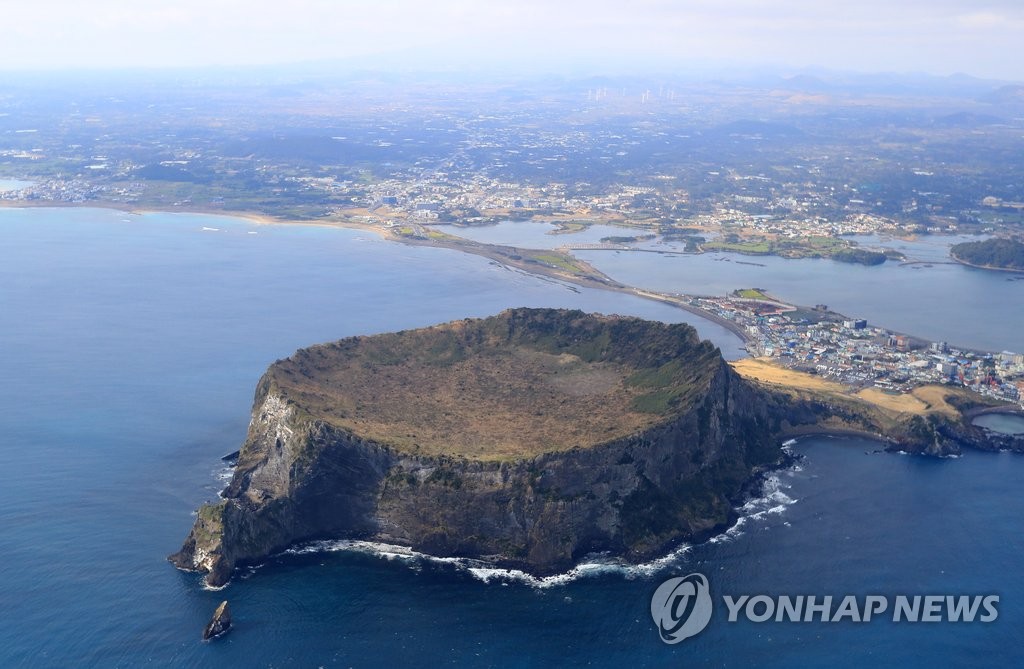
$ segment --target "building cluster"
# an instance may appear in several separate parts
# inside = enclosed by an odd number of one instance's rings
[[[995,354],[951,347],[946,342],[927,342],[870,325],[864,319],[844,319],[828,311],[821,305],[811,313],[778,303],[732,297],[718,298],[692,297],[687,299],[690,305],[732,322],[747,334],[747,347],[752,355],[771,357],[786,367],[814,373],[856,388],[876,387],[885,390],[905,392],[924,384],[949,384],[963,386],[982,394],[1005,400],[1024,402],[1024,354],[1009,352]]]
[[[655,187],[617,184],[596,195],[568,195],[566,185],[561,183],[537,185],[501,181],[478,174],[459,177],[443,172],[421,174],[411,174],[366,184],[326,177],[291,177],[287,179],[303,191],[321,193],[334,197],[350,197],[353,205],[381,214],[383,220],[396,217],[425,223],[454,220],[469,224],[517,214],[531,215],[539,212],[566,215],[625,219],[637,224],[655,224],[650,218],[688,200],[685,191],[660,192]],[[817,216],[794,217],[783,214],[753,214],[723,206],[712,212],[678,220],[679,225],[742,230],[791,238],[822,235],[874,234],[899,230],[897,223],[884,217],[858,214],[836,221]],[[78,178],[64,179],[56,178],[37,182],[23,188],[0,193],[0,199],[78,203],[101,199],[131,203],[144,193],[145,183],[113,184]]]
[[[633,184],[617,184],[588,193],[590,184],[575,183],[572,194],[566,184],[557,182],[541,184],[517,183],[490,177],[480,172],[463,174],[458,170],[451,172],[410,169],[405,173],[368,184],[334,180],[329,177],[292,177],[303,189],[350,197],[353,205],[391,217],[411,219],[423,222],[456,220],[461,223],[472,224],[519,215],[528,216],[542,214],[625,220],[637,225],[659,226],[670,220],[680,226],[709,228],[768,234],[784,238],[876,234],[905,232],[914,227],[883,216],[850,210],[844,217],[828,218],[810,213],[810,204],[792,197],[778,197],[767,203],[768,213],[749,213],[739,200],[734,206],[726,202],[706,213],[679,215],[677,207],[686,205],[691,198],[686,191],[663,184],[658,187]]]
[[[722,208],[711,214],[699,215],[693,222],[706,227],[718,226],[725,230],[738,228],[750,232],[794,239],[812,236],[829,236],[862,235],[908,232],[916,226],[902,225],[891,219],[880,216],[860,213],[848,215],[836,220],[814,215],[797,216],[782,214],[750,214],[736,209]]]
[[[370,209],[385,208],[394,214],[417,218],[436,219],[448,212],[476,212],[478,221],[495,216],[506,216],[519,212],[526,214],[539,212],[574,215],[624,215],[632,213],[638,197],[654,194],[655,188],[636,186],[617,186],[598,196],[569,195],[565,184],[554,182],[542,185],[512,183],[477,174],[459,178],[447,173],[434,173],[407,178],[391,178],[369,185],[353,200],[356,204]],[[460,222],[474,223],[474,216],[460,217]]]
[[[103,185],[80,179],[48,179],[10,190],[0,191],[0,200],[32,202],[82,203],[98,200],[130,203],[137,199],[143,188],[141,184],[133,184],[118,186]]]

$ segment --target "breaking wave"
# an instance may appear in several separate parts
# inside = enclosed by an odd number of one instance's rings
[[[233,477],[235,469],[235,464],[231,464],[218,468],[212,472],[214,478],[217,482],[219,486],[219,490],[216,496],[220,499],[224,499],[223,494]]]
[[[627,579],[648,578],[677,567],[693,549],[693,545],[685,543],[663,556],[644,563],[633,564],[607,554],[589,555],[579,564],[564,573],[547,576],[536,576],[521,570],[498,567],[483,560],[455,557],[439,557],[417,552],[408,547],[364,540],[320,540],[288,549],[280,555],[304,555],[329,552],[354,552],[368,554],[384,560],[402,562],[415,569],[425,564],[446,565],[468,574],[481,582],[501,584],[518,583],[541,589],[565,585],[580,579],[615,574]],[[722,533],[708,540],[712,544],[737,539],[751,523],[782,513],[797,501],[785,492],[791,487],[790,476],[783,478],[780,474],[791,474],[800,469],[798,463],[789,469],[766,476],[757,497],[750,499],[737,509],[738,521]]]
[[[518,582],[537,588],[546,588],[563,585],[582,578],[611,574],[619,574],[629,578],[646,577],[660,572],[676,564],[679,559],[692,550],[691,544],[683,544],[667,555],[645,563],[632,564],[606,554],[590,555],[582,562],[566,572],[548,576],[536,576],[517,569],[497,567],[485,561],[470,558],[433,556],[415,551],[407,547],[377,542],[358,540],[325,540],[313,542],[284,551],[284,555],[302,555],[314,553],[349,551],[369,554],[385,560],[404,562],[414,566],[426,563],[452,566],[485,583],[499,583]]]

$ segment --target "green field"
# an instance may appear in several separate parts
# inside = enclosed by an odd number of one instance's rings
[[[536,254],[532,257],[536,261],[556,267],[575,274],[585,273],[585,269],[575,262],[570,256],[552,253]]]

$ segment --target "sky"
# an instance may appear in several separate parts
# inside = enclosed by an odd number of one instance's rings
[[[1019,44],[1024,33],[1024,0],[861,0],[853,3],[824,0],[117,0],[8,0],[3,8],[0,70],[225,66],[335,60],[363,68],[473,70],[492,68],[529,71],[585,70],[595,74],[647,69],[700,71],[703,67],[821,68],[865,72],[922,72],[941,75],[957,73],[1015,81],[1024,80],[1024,61]]]

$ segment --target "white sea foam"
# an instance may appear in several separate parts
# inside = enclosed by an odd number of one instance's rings
[[[224,499],[223,493],[232,479],[233,478],[235,466],[233,465],[228,465],[214,470],[212,474],[220,485],[220,489],[217,494],[218,498]]]
[[[682,545],[667,555],[645,563],[632,564],[605,554],[590,555],[582,562],[566,572],[549,576],[535,576],[522,570],[498,567],[482,560],[454,557],[437,557],[418,552],[406,547],[378,542],[358,540],[328,540],[314,542],[286,550],[284,554],[300,555],[324,552],[348,551],[365,553],[390,561],[401,561],[414,568],[426,563],[450,565],[485,583],[499,583],[518,582],[537,588],[547,588],[566,584],[579,579],[613,573],[621,574],[627,578],[645,577],[659,572],[673,565],[693,548],[687,544]]]
[[[516,582],[541,589],[564,585],[580,579],[610,574],[618,574],[628,579],[649,577],[678,566],[693,549],[692,544],[683,544],[664,556],[644,563],[633,564],[607,554],[588,555],[581,563],[564,573],[548,576],[536,576],[521,570],[498,567],[483,560],[454,557],[437,557],[415,551],[408,547],[366,540],[322,540],[287,549],[284,555],[306,555],[315,553],[349,551],[372,555],[385,560],[406,563],[411,569],[418,569],[424,564],[444,564],[464,572],[483,582],[505,585]],[[737,509],[739,517],[733,526],[708,540],[712,544],[734,540],[744,534],[744,529],[750,522],[762,519],[769,515],[781,514],[797,500],[785,493],[791,486],[774,473],[765,478],[760,496],[749,500]]]
[[[741,527],[751,520],[760,520],[771,514],[782,514],[788,506],[794,504],[797,500],[786,493],[790,486],[789,482],[785,482],[776,473],[765,478],[760,497],[751,499],[738,509],[741,516],[734,527]]]
[[[219,586],[211,586],[207,583],[204,577],[201,582],[202,584],[202,589],[208,591],[219,591],[227,588],[230,582],[224,584]]]
[[[736,523],[723,532],[708,539],[708,543],[712,544],[727,543],[739,538],[745,534],[743,528],[747,521],[747,517],[740,515]]]

